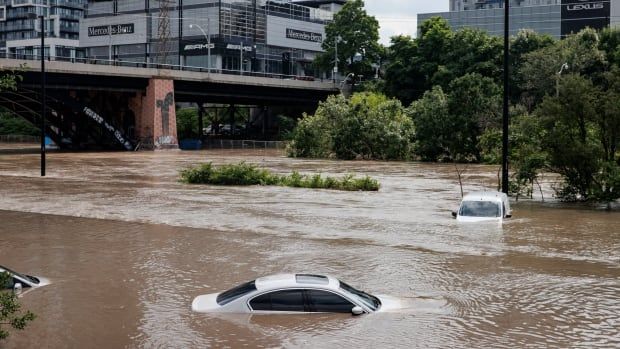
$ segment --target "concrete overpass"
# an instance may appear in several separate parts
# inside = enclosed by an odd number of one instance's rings
[[[130,149],[140,142],[147,147],[162,148],[177,146],[175,103],[181,102],[255,105],[264,107],[293,106],[307,110],[315,109],[318,102],[339,91],[331,81],[314,81],[268,77],[257,74],[224,74],[197,68],[172,66],[168,67],[139,65],[135,66],[77,63],[58,61],[46,61],[46,72],[49,112],[46,119],[52,127],[49,132],[55,131],[55,140],[61,141],[71,134],[77,139],[69,139],[69,144],[79,144],[83,132],[79,129],[90,129],[97,124],[105,131],[101,132],[91,130],[91,134],[108,133],[107,139],[121,148]],[[40,62],[30,60],[0,59],[0,69],[5,70],[15,70],[23,77],[17,91],[3,91],[0,95],[0,105],[36,124],[41,110],[40,79]],[[132,122],[127,115],[132,115],[134,135],[127,135],[127,124]],[[100,138],[102,143],[106,137]]]

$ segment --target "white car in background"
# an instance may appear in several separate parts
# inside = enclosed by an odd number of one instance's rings
[[[50,284],[50,280],[42,277],[33,276],[16,272],[10,269],[0,265],[0,273],[8,273],[9,277],[8,282],[4,285],[0,285],[2,289],[6,289],[7,290],[11,289],[19,293],[23,290],[29,290],[40,287],[45,286]]]
[[[506,218],[511,218],[512,214],[508,197],[505,193],[493,191],[487,192],[473,192],[464,196],[457,212],[452,212],[453,217],[462,222],[473,222],[496,221],[501,222]]]
[[[390,296],[374,296],[356,289],[337,279],[329,276],[306,274],[280,274],[260,278],[243,284],[224,292],[197,296],[192,303],[192,310],[201,313],[237,313],[270,314],[321,313],[348,313],[353,315],[398,309],[402,306],[400,300]]]

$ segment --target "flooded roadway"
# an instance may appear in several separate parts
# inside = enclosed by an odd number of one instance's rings
[[[452,165],[292,160],[271,153],[211,152],[56,154],[48,155],[48,178],[40,179],[37,155],[0,155],[0,263],[15,269],[51,278],[54,284],[24,295],[23,304],[39,316],[24,332],[14,332],[4,345],[8,348],[33,347],[167,348],[218,347],[406,348],[523,347],[572,348],[610,348],[620,346],[620,213],[581,209],[556,203],[522,202],[513,205],[515,218],[506,224],[478,226],[456,224],[449,211],[457,206],[460,192]],[[368,292],[403,297],[410,306],[399,313],[380,313],[357,317],[345,315],[275,316],[211,316],[190,313],[190,303],[196,295],[220,291],[249,279],[281,272],[329,273]],[[243,160],[281,172],[296,171],[339,175],[351,172],[375,176],[383,184],[379,193],[356,193],[272,187],[233,187],[187,186],[177,182],[179,169],[203,161],[222,163]],[[466,191],[495,186],[496,167],[470,166],[466,174]]]

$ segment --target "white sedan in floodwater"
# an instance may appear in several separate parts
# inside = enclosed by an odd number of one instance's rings
[[[387,296],[374,296],[356,289],[337,279],[329,276],[306,274],[281,274],[259,278],[240,285],[224,292],[197,296],[192,303],[192,311],[206,313],[243,313],[266,314],[317,313],[347,313],[355,315],[380,311],[399,309],[402,305],[399,299]]]
[[[5,267],[0,265],[0,273],[8,273],[9,277],[7,283],[0,288],[5,289],[11,289],[17,292],[20,292],[25,289],[32,289],[48,285],[51,283],[48,279],[41,277],[37,277],[29,275],[16,272],[9,269]]]

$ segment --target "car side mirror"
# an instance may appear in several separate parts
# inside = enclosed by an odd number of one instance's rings
[[[452,217],[455,218],[457,217],[457,212],[453,211],[452,213]]]
[[[364,310],[359,306],[354,306],[351,311],[354,316],[356,316],[360,315],[364,313]]]
[[[19,283],[15,283],[13,287],[13,291],[16,293],[21,293],[22,289],[23,288],[21,283],[17,282]]]
[[[508,218],[512,218],[512,214],[508,214],[504,217]]]

